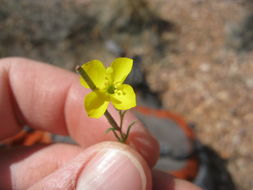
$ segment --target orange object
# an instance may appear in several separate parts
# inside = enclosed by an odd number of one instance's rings
[[[155,116],[158,118],[162,118],[169,119],[175,122],[179,126],[186,136],[190,142],[194,142],[196,139],[196,137],[190,126],[186,123],[182,117],[174,113],[170,112],[166,110],[156,109],[148,107],[140,106],[138,106],[133,109],[145,115]],[[199,167],[199,161],[196,155],[193,155],[188,158],[184,167],[178,170],[172,171],[168,171],[170,174],[178,178],[184,179],[192,181],[197,175]]]
[[[159,118],[165,118],[170,119],[176,122],[181,128],[185,134],[188,138],[190,140],[195,140],[196,138],[195,134],[194,133],[190,127],[187,124],[182,117],[174,113],[170,112],[166,110],[156,109],[151,108],[142,106],[138,106],[134,108],[134,109],[146,115],[151,115],[155,116]]]
[[[169,171],[170,174],[178,178],[185,179],[191,181],[195,180],[194,179],[197,175],[199,166],[198,159],[196,156],[191,156],[187,161],[184,167],[179,170],[171,171]]]
[[[29,146],[35,144],[47,144],[52,142],[51,138],[50,133],[42,131],[31,129],[27,130],[23,130],[14,136],[6,139],[0,142],[0,144],[2,144],[8,146]]]

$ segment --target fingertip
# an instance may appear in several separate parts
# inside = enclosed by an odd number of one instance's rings
[[[148,167],[146,163],[139,154],[132,149],[128,146],[120,143],[115,143],[110,142],[106,143],[102,143],[99,145],[101,149],[91,160],[81,173],[78,180],[77,189],[88,189],[91,187],[95,189],[102,189],[100,188],[115,190],[121,189],[122,190],[126,190],[130,189],[135,190],[145,190],[151,188],[150,179],[150,172]]]
[[[63,189],[108,189],[115,190],[117,189],[126,190],[130,189],[135,190],[151,190],[152,186],[150,170],[146,162],[135,150],[124,144],[113,142],[103,142],[90,147],[76,157],[64,166],[45,178],[41,181],[33,186],[31,189],[38,189],[42,188],[51,189],[56,189],[56,187]]]
[[[147,132],[148,133],[135,132],[134,130],[129,137],[129,145],[133,147],[136,151],[140,153],[147,162],[150,168],[152,168],[156,163],[158,159],[160,152],[159,144],[155,138]]]

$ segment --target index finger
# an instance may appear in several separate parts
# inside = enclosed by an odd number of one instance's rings
[[[88,91],[80,86],[78,76],[75,74],[59,68],[29,60],[20,58],[7,58],[0,61],[0,84],[1,88],[0,95],[0,116],[1,120],[0,129],[0,139],[8,137],[16,133],[26,124],[33,128],[39,129],[62,135],[69,135],[81,145],[86,147],[99,142],[109,140],[114,140],[114,138],[110,133],[105,135],[104,131],[110,126],[104,117],[97,119],[92,119],[87,116],[84,110],[83,103],[84,97]],[[159,150],[157,142],[139,122],[133,128],[129,137],[129,143],[133,145],[142,156],[146,159],[150,166],[153,166],[157,159]],[[125,122],[125,126],[136,119],[132,114],[127,114]],[[110,108],[110,112],[117,118],[116,111]]]

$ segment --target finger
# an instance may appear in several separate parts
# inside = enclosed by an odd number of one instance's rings
[[[153,189],[156,190],[200,190],[202,189],[198,187],[189,182],[185,181],[186,180],[177,179],[165,172],[159,171],[160,170],[155,170],[152,172],[153,180]]]
[[[69,158],[63,160],[64,164],[59,164],[56,159],[52,157],[52,151],[61,152],[64,147],[61,145],[57,147],[50,147],[42,153],[35,153],[26,158],[26,161],[16,163],[11,168],[10,178],[12,179],[12,186],[3,188],[1,189],[7,189],[11,188],[16,189],[37,189],[35,190],[44,189],[48,189],[52,190],[57,189],[108,189],[112,190],[116,189],[127,190],[129,189],[134,190],[142,190],[151,189],[151,177],[150,170],[146,162],[139,154],[128,146],[120,143],[112,142],[105,142],[90,147],[76,156],[74,159],[69,160]],[[65,155],[54,154],[54,156],[58,158],[61,156],[65,157]],[[80,150],[75,151],[77,152],[68,152],[74,155]],[[19,175],[23,172],[22,179]]]
[[[25,59],[17,58],[9,58],[0,60],[0,83],[1,87],[0,96],[0,116],[1,120],[0,135],[0,139],[10,136],[17,132],[24,123],[34,128],[48,131],[59,134],[69,135],[80,144],[84,147],[87,147],[98,142],[115,139],[111,133],[105,134],[104,131],[110,126],[105,118],[95,119],[88,118],[83,106],[83,100],[88,91],[79,85],[79,78],[76,74],[45,64],[41,64],[37,62]],[[133,128],[129,137],[129,143],[136,148],[147,161],[152,167],[158,158],[159,150],[157,142],[138,121]],[[127,113],[124,127],[137,119],[132,115]],[[110,111],[117,119],[115,110],[110,109]]]
[[[55,145],[44,146],[24,147],[20,147],[9,149],[0,149],[0,189],[26,189],[43,178],[56,170],[74,157],[81,152],[81,148],[77,146],[65,144],[53,144]]]
[[[67,134],[67,130],[64,118],[64,99],[66,96],[67,91],[76,78],[76,76],[63,70],[46,65],[39,64],[29,60],[18,58],[9,58],[0,60],[0,82],[1,86],[0,97],[0,114],[1,118],[0,139],[10,136],[17,132],[25,123],[35,128],[47,130],[47,128],[52,132],[63,134]]]

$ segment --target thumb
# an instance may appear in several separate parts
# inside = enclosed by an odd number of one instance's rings
[[[142,157],[135,151],[128,146],[120,143],[112,142],[105,142],[92,146],[67,163],[61,168],[60,168],[37,183],[30,187],[31,190],[48,189],[54,190],[59,189],[69,189],[102,190],[100,189],[109,190],[119,190],[117,189],[126,190],[150,190],[152,186],[150,169]]]

